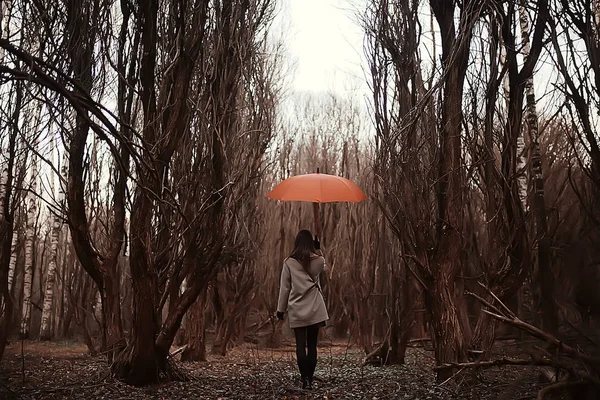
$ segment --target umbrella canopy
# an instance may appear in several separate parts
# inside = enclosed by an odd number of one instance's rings
[[[351,181],[342,177],[326,174],[316,173],[311,174],[297,175],[284,180],[275,187],[266,197],[284,201],[303,201],[316,203],[337,202],[359,202],[367,198],[360,188]]]

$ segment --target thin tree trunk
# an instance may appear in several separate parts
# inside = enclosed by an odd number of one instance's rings
[[[555,280],[552,269],[552,261],[550,251],[550,239],[548,234],[544,186],[541,155],[539,141],[540,136],[534,84],[532,75],[527,78],[525,84],[526,106],[526,124],[530,139],[531,147],[531,157],[529,178],[532,182],[532,209],[535,221],[535,236],[537,244],[537,268],[535,268],[535,279],[539,288],[537,302],[540,306],[542,319],[542,328],[552,333],[556,333],[558,328],[557,311],[554,299]],[[520,24],[524,57],[528,57],[530,52],[529,35],[529,23],[526,2],[520,0],[519,12],[520,16]]]
[[[471,347],[475,349],[484,351],[483,359],[488,359],[489,351],[492,347],[495,339],[496,325],[495,319],[491,318],[488,313],[480,312],[473,334],[471,341]]]
[[[5,220],[7,216],[4,207],[5,202],[9,196],[8,195],[9,185],[8,187],[9,181],[9,166],[7,162],[0,172],[0,221]],[[4,154],[4,149],[0,147],[0,151]]]
[[[56,317],[58,321],[55,325],[55,336],[62,336],[63,330],[63,326],[65,322],[65,312],[68,306],[68,302],[66,298],[67,292],[66,294],[67,285],[66,278],[70,272],[70,256],[71,252],[70,249],[71,244],[69,240],[70,235],[64,235],[61,245],[63,249],[61,262],[59,286],[60,293],[59,300],[57,303],[57,308]]]
[[[10,183],[11,163],[7,162],[0,174],[0,360],[2,359],[8,335],[9,326],[11,322],[13,309],[12,299],[10,295],[10,286],[8,283],[8,270],[12,237],[14,235],[12,215],[9,210],[10,198]]]
[[[52,337],[51,318],[54,293],[56,269],[57,265],[58,241],[61,225],[60,219],[57,215],[53,215],[53,223],[51,231],[49,262],[43,300],[43,304],[40,331],[40,340],[48,340]],[[52,172],[50,179],[50,189],[53,196],[55,195],[56,191],[55,177]],[[52,159],[54,159],[54,153],[56,149],[54,138],[52,141]]]
[[[10,21],[12,14],[12,10],[13,4],[12,0],[0,0],[0,24],[3,29],[0,32],[0,37],[3,38],[8,39],[10,35]],[[0,47],[0,64],[4,62],[5,50],[4,48]]]
[[[33,262],[33,250],[36,232],[35,231],[37,212],[37,203],[35,195],[37,191],[37,178],[38,170],[36,157],[32,154],[31,163],[32,161],[30,181],[30,188],[31,192],[28,197],[28,203],[26,229],[25,250],[24,258],[25,263],[24,268],[24,283],[22,309],[22,313],[20,327],[20,336],[24,338],[29,338],[29,326],[31,310],[31,302],[32,282],[34,265]],[[36,111],[33,133],[36,137],[39,133],[39,129],[41,114],[41,102]],[[33,147],[37,150],[37,139],[34,139]]]
[[[60,220],[55,216],[51,232],[49,262],[43,301],[40,335],[40,340],[50,340],[52,335],[51,323],[51,314],[53,302],[57,259],[58,237],[60,230]]]
[[[524,132],[520,132],[517,138],[516,159],[516,169],[519,198],[523,206],[524,210],[528,210],[527,187],[527,162],[525,152],[525,141]],[[529,53],[529,42],[528,27],[523,28],[523,11],[521,5],[520,9],[521,25],[521,32],[523,40],[523,52],[524,57],[527,57]],[[504,76],[503,82],[505,87],[505,92],[509,94],[510,92],[508,74]],[[505,46],[503,46],[504,52],[508,51]],[[523,29],[526,29],[526,37],[523,30]],[[507,96],[507,102],[509,97]]]
[[[0,144],[3,157],[2,161],[3,165],[0,181],[0,192],[2,198],[0,202],[0,303],[4,308],[0,313],[0,361],[3,356],[13,319],[14,306],[11,291],[16,258],[13,259],[13,251],[16,241],[16,237],[14,229],[13,192],[13,187],[22,184],[20,179],[15,182],[14,175],[17,145],[18,123],[21,113],[23,94],[23,87],[21,83],[17,83],[14,87],[14,106],[8,126],[9,137],[6,149],[4,147],[5,136],[0,140]],[[0,2],[0,20],[4,24],[4,32],[0,32],[2,37],[8,37],[10,17],[12,13],[12,2],[7,1],[5,9]],[[0,57],[0,63],[4,62],[4,53]]]
[[[17,257],[17,250],[18,232],[13,232],[12,241],[11,239],[10,256],[8,276],[8,289],[11,293],[13,284],[16,265]]]
[[[120,171],[115,185],[113,223],[111,227],[110,248],[108,254],[100,255],[92,241],[85,200],[84,161],[90,130],[90,123],[84,111],[75,115],[75,127],[72,133],[69,149],[68,184],[67,196],[69,225],[74,248],[81,265],[94,281],[101,295],[102,303],[102,341],[106,345],[104,349],[110,361],[120,351],[123,337],[120,307],[119,277],[117,267],[125,233],[124,224],[125,214],[124,210],[126,178],[127,171]],[[76,78],[85,91],[91,92],[94,83],[93,70],[93,63],[94,44],[97,39],[97,27],[91,19],[98,14],[100,5],[88,6],[75,1],[70,3],[67,30],[68,36],[68,51]],[[122,151],[120,156],[126,170],[129,161],[128,153]]]
[[[33,253],[34,231],[35,207],[35,199],[29,199],[28,214],[26,228],[25,251],[24,280],[23,291],[22,312],[20,326],[20,334],[22,338],[28,338],[29,334],[29,324],[31,308],[31,298],[33,267]]]
[[[496,79],[490,79],[486,91],[485,143],[486,157],[484,174],[485,178],[485,188],[487,240],[488,252],[493,259],[499,250],[500,242],[497,234],[499,227],[497,215],[499,206],[497,201],[498,185],[498,175],[495,164],[497,147],[494,140],[494,130],[496,107],[500,82]],[[489,318],[487,314],[480,312],[471,340],[471,347],[478,350],[490,348],[494,340],[496,323],[494,319]],[[504,46],[499,46],[499,26],[495,20],[491,22],[490,33],[490,76],[495,78],[498,74],[498,64],[504,64]],[[506,105],[508,109],[508,80],[505,75],[502,80],[502,85],[504,92]],[[489,275],[494,273],[493,269],[487,271]],[[501,57],[497,58],[498,49]]]
[[[91,335],[89,331],[89,327],[87,322],[88,318],[87,314],[90,308],[91,298],[87,296],[91,287],[92,280],[82,271],[78,271],[77,273],[80,279],[82,280],[81,285],[75,296],[72,297],[72,305],[76,322],[81,327],[83,335],[84,341],[88,349],[89,355],[96,355],[96,350]]]

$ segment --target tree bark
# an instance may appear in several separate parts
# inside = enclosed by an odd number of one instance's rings
[[[51,315],[54,293],[55,279],[57,260],[58,237],[60,230],[60,221],[57,216],[53,220],[53,225],[51,231],[50,247],[49,262],[43,300],[42,315],[40,331],[40,340],[50,340],[52,334],[51,323]]]
[[[206,292],[201,296],[199,296],[195,302],[190,308],[186,314],[186,347],[181,356],[182,361],[206,361],[206,325],[205,302]]]
[[[17,146],[18,124],[20,118],[23,98],[23,85],[19,82],[14,87],[14,108],[5,131],[9,133],[7,146],[4,148],[4,141],[0,139],[0,149],[3,167],[0,173],[0,308],[0,336],[0,360],[2,360],[13,319],[14,306],[11,292],[16,260],[15,250],[17,236],[14,230],[14,212],[13,203],[15,195],[13,187],[22,185],[22,181],[14,176]],[[0,19],[4,24],[4,31],[0,33],[0,37],[9,37],[9,22],[12,9],[12,3],[8,3],[6,8],[1,8],[5,5],[0,4],[1,14]],[[0,62],[4,62],[4,54],[0,54]]]
[[[14,150],[9,148],[8,154],[9,158],[0,173],[0,308],[0,360],[2,359],[7,341],[9,326],[11,322],[13,310],[12,298],[10,294],[10,286],[8,282],[8,276],[11,253],[11,248],[12,238],[14,234],[12,213],[10,207],[12,176],[12,169]]]
[[[538,288],[537,302],[540,306],[542,319],[542,328],[553,334],[557,333],[558,325],[557,308],[554,300],[555,282],[550,251],[550,240],[547,225],[544,185],[539,137],[540,136],[534,84],[532,75],[527,78],[525,85],[526,107],[526,129],[530,137],[531,155],[529,178],[533,182],[530,186],[533,191],[532,196],[532,210],[535,221],[535,237],[537,244],[537,267],[535,271],[535,278]],[[519,8],[521,33],[523,45],[523,53],[525,58],[529,57],[530,50],[529,29],[529,20],[525,2],[520,0]]]
[[[28,197],[27,220],[26,227],[24,276],[24,286],[23,293],[22,312],[20,326],[20,333],[21,337],[27,339],[29,336],[29,326],[31,310],[31,301],[32,283],[34,264],[33,254],[36,231],[35,231],[37,212],[37,207],[35,194],[37,190],[37,160],[32,156],[31,181],[30,187],[32,192]],[[38,147],[34,143],[34,148]],[[35,134],[37,136],[37,128]],[[36,129],[38,125],[36,122]]]
[[[58,215],[54,215],[52,219],[53,224],[51,229],[49,262],[44,293],[40,331],[40,340],[50,340],[53,331],[51,327],[51,315],[53,302],[58,252],[58,242],[61,225],[60,219]],[[50,189],[53,197],[56,192],[55,177],[52,172],[50,179]],[[51,156],[54,161],[55,141],[53,138],[51,146],[52,148]]]
[[[8,287],[9,293],[11,293],[14,280],[14,276],[16,267],[17,257],[17,252],[18,232],[13,232],[11,243],[10,252],[10,256],[8,274]]]
[[[438,0],[430,0],[430,4],[439,25],[442,41],[442,61],[444,68],[444,82],[440,139],[438,184],[436,190],[438,212],[437,245],[432,261],[435,266],[429,281],[429,289],[427,296],[431,318],[432,337],[436,355],[436,363],[441,364],[466,361],[465,333],[461,323],[455,287],[456,276],[460,269],[460,250],[462,246],[463,210],[464,172],[461,163],[461,134],[463,90],[471,40],[472,18],[471,11],[461,16],[458,33],[455,27],[454,18],[455,8],[454,3]],[[453,374],[452,370],[438,371],[437,377],[438,381],[444,381]]]

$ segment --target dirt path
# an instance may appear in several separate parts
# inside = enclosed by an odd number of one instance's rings
[[[537,372],[530,367],[485,370],[475,377],[469,372],[459,373],[454,379],[442,385],[435,385],[432,354],[420,348],[409,348],[405,365],[387,367],[361,366],[361,352],[342,344],[326,345],[319,348],[319,364],[316,372],[317,388],[310,393],[299,389],[293,346],[289,345],[277,350],[259,349],[250,345],[241,346],[233,350],[225,358],[212,356],[205,363],[181,363],[191,378],[186,382],[168,382],[144,388],[136,388],[125,385],[110,376],[107,364],[101,357],[88,357],[85,346],[77,343],[25,341],[23,350],[24,360],[21,355],[21,342],[10,343],[0,367],[0,398],[5,399],[260,399],[367,399],[371,400],[394,399],[519,399],[534,398],[539,387],[536,383]]]

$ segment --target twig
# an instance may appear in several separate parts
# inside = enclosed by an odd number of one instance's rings
[[[483,284],[484,283],[479,282],[477,283],[489,293],[500,305],[505,311],[507,315],[514,318],[516,315],[498,298],[493,291]]]
[[[465,295],[466,294],[472,297],[473,297],[482,303],[489,308],[493,310],[498,314],[503,314],[502,311],[492,304],[478,295],[474,293],[469,291],[465,291]]]
[[[438,387],[441,387],[446,384],[446,383],[454,378],[460,374],[465,369],[463,368],[459,368],[458,370],[445,380],[438,385]]]
[[[388,327],[387,331],[381,344],[374,350],[366,356],[362,363],[364,365],[371,362],[371,358],[381,351],[386,344],[386,341],[388,341],[390,337],[392,325],[391,322]],[[383,356],[381,354],[382,362],[385,362]],[[387,354],[386,357],[387,359]]]
[[[188,346],[188,344],[186,344],[172,353],[169,354],[169,358],[173,358],[174,357],[185,350]]]

